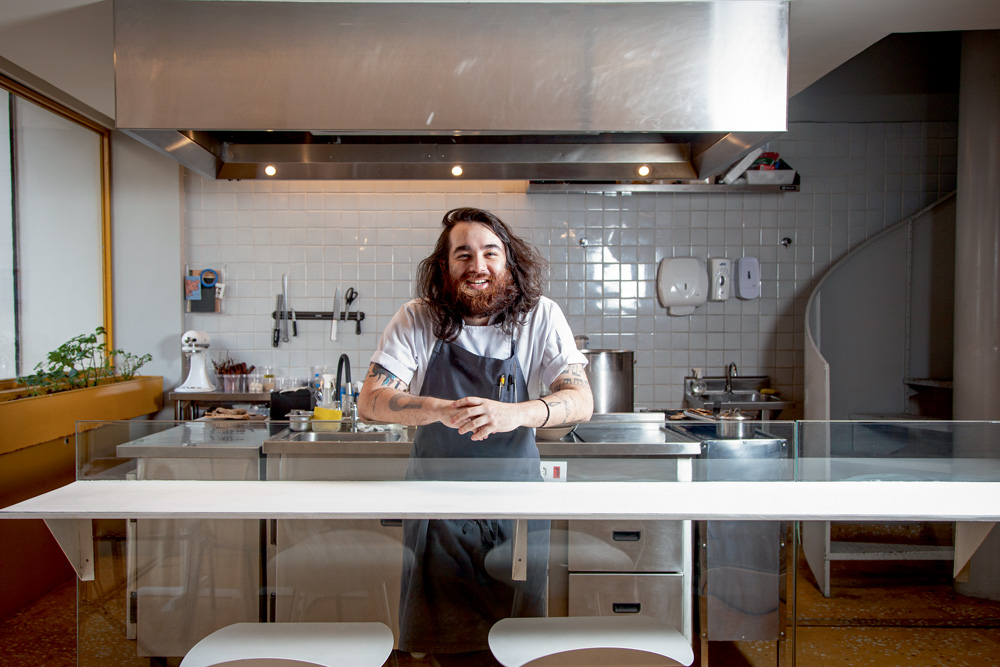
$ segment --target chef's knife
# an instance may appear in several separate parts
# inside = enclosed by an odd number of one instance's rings
[[[289,314],[290,314],[292,331],[291,335],[297,338],[297,319],[295,309],[291,305],[287,295],[287,277],[284,282],[285,288],[285,307]]]
[[[337,341],[337,333],[338,323],[340,316],[339,304],[340,294],[340,288],[336,287],[335,294],[333,316],[330,335],[330,341]]]
[[[282,274],[282,320],[281,339],[284,343],[289,341],[289,322],[287,313],[285,312],[287,307],[287,274]]]
[[[283,306],[281,293],[276,296],[276,302],[274,318],[274,324],[272,340],[272,347],[278,347],[280,335],[280,314]]]

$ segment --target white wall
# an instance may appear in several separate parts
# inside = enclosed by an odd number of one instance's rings
[[[109,118],[114,118],[114,73],[113,6],[111,0],[3,0],[0,15],[0,56],[47,84],[45,92],[88,116],[87,110],[74,103],[74,99]]]
[[[180,336],[183,332],[181,305],[182,237],[181,184],[180,167],[173,161],[154,152],[123,134],[115,132],[112,137],[112,234],[115,346],[137,355],[151,353],[154,360],[139,371],[147,375],[163,375],[166,389],[181,383]]]
[[[799,123],[771,147],[802,173],[802,192],[779,194],[527,195],[524,182],[318,181],[214,181],[188,174],[185,178],[186,257],[192,268],[223,268],[229,296],[223,314],[188,314],[185,327],[211,332],[215,354],[223,351],[248,364],[277,366],[289,374],[305,377],[311,364],[335,364],[342,351],[349,354],[353,368],[365,368],[378,335],[398,306],[411,296],[416,264],[431,251],[444,210],[470,204],[495,211],[535,244],[551,262],[547,294],[562,305],[575,332],[591,336],[591,347],[636,349],[636,407],[680,407],[683,376],[697,366],[716,376],[732,360],[743,374],[768,374],[784,394],[802,403],[804,304],[818,277],[851,248],[955,188],[955,123]],[[734,257],[753,255],[762,261],[762,299],[706,304],[689,317],[670,317],[656,302],[654,283],[657,262],[665,256]],[[274,350],[270,345],[271,315],[283,272],[289,274],[291,303],[297,310],[330,310],[335,287],[357,287],[366,316],[361,337],[342,326],[338,343],[329,342],[327,324],[299,322],[300,336]],[[585,250],[577,242],[585,236],[591,243]]]

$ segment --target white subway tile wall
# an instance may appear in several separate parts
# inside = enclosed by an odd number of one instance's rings
[[[773,386],[799,404],[782,418],[801,416],[805,303],[819,278],[852,248],[932,203],[956,187],[957,123],[907,123],[797,123],[769,146],[801,174],[801,192],[756,194],[528,194],[523,181],[213,181],[190,173],[185,177],[186,261],[191,269],[219,268],[227,287],[222,314],[186,314],[185,327],[211,333],[213,359],[227,356],[250,365],[277,367],[284,376],[307,378],[313,365],[335,367],[342,352],[349,356],[354,380],[362,380],[379,334],[397,308],[413,295],[416,266],[433,248],[444,212],[459,205],[491,209],[537,246],[550,263],[547,294],[561,305],[575,333],[589,335],[591,348],[635,350],[635,407],[654,409],[683,407],[682,379],[695,367],[717,376],[733,361],[742,375],[770,375]],[[761,261],[761,298],[707,303],[689,316],[670,316],[657,302],[654,277],[662,257],[753,257]],[[298,321],[298,336],[274,349],[271,344],[272,314],[283,274],[288,274],[290,304],[299,311],[332,311],[335,289],[355,288],[360,296],[350,308],[365,313],[358,336],[353,323],[340,322],[338,342],[329,341],[329,321]]]

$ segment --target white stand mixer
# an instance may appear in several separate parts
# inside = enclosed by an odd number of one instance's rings
[[[209,379],[207,371],[207,351],[210,346],[211,339],[209,333],[191,330],[186,332],[182,336],[182,351],[190,360],[189,372],[187,378],[181,386],[175,389],[176,392],[214,392],[216,388]]]

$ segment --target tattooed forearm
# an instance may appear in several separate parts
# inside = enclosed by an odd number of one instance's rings
[[[545,400],[549,405],[551,416],[549,425],[570,423],[589,419],[593,410],[593,402],[589,382],[582,365],[574,364],[566,367],[549,387],[553,393]]]
[[[573,364],[568,366],[556,379],[551,386],[550,389],[554,392],[573,387],[589,387],[589,382],[582,366],[578,364]]]
[[[408,385],[382,366],[374,362],[370,368],[369,377],[376,379],[380,387],[387,387],[404,391],[408,390]]]
[[[424,408],[425,399],[407,394],[396,394],[390,397],[388,404],[388,409],[394,412],[399,412],[405,410],[419,410]]]

